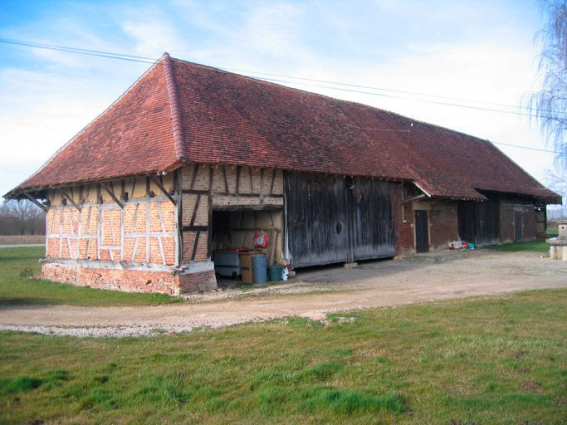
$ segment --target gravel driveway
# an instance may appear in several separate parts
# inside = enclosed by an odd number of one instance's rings
[[[165,332],[184,332],[199,328],[217,328],[247,322],[262,321],[290,316],[301,316],[323,321],[329,312],[392,306],[544,288],[567,288],[567,262],[553,261],[535,253],[499,253],[487,251],[464,253],[447,253],[410,257],[410,259],[367,262],[354,269],[345,269],[337,266],[307,271],[299,274],[296,282],[245,291],[231,290],[186,297],[185,303],[159,306],[127,307],[24,306],[0,306],[0,330],[19,330],[61,335],[86,336],[119,336],[148,335]]]

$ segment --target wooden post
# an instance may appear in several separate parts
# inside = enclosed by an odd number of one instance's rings
[[[166,190],[161,181],[154,176],[152,176],[151,179],[165,196],[174,204],[172,205],[176,205],[176,201],[170,193]]]
[[[40,208],[45,212],[47,212],[47,207],[39,202],[27,192],[23,192],[24,195],[34,204]]]
[[[120,200],[118,199],[114,193],[114,192],[113,188],[109,188],[107,184],[105,183],[103,183],[101,184],[104,190],[108,193],[118,206],[122,209],[124,208],[124,206]]]
[[[59,191],[65,199],[66,199],[79,211],[81,210],[80,206],[74,201],[72,197],[71,197],[61,188],[60,187]]]

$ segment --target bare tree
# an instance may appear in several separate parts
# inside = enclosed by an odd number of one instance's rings
[[[563,196],[565,202],[567,195],[567,169],[552,169],[548,168],[545,172],[545,180],[547,181],[550,188]]]
[[[567,143],[565,139],[567,132],[567,0],[539,0],[547,19],[546,26],[535,36],[542,44],[542,51],[539,63],[539,72],[543,78],[541,90],[531,95],[528,101],[528,105],[539,123],[541,131],[557,152],[556,159],[557,164],[567,170]]]
[[[566,204],[567,200],[567,168],[557,168],[553,169],[549,168],[545,170],[545,181],[551,189],[562,195],[563,199],[563,206],[548,207],[548,219],[562,219],[567,218],[567,208]]]
[[[31,202],[26,200],[19,201],[9,201],[0,205],[0,234],[11,235],[17,234],[21,235],[28,234],[45,234],[45,213],[39,208]]]

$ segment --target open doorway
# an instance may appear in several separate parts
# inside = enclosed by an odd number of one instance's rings
[[[253,251],[265,255],[267,266],[275,265],[283,261],[283,209],[280,207],[257,209],[238,207],[238,209],[213,209],[212,216],[212,223],[211,246],[213,254],[213,261],[217,258],[223,258],[223,262],[228,261],[233,269],[223,269],[219,261],[214,262],[219,286],[229,286],[240,283],[242,272],[238,253],[245,251]],[[262,233],[267,236],[268,242],[265,247],[256,247],[254,243],[255,236]]]

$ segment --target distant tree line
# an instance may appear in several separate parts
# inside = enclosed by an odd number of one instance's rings
[[[0,204],[0,235],[40,235],[45,234],[45,213],[35,205],[29,201],[25,200],[19,201],[9,201]]]

